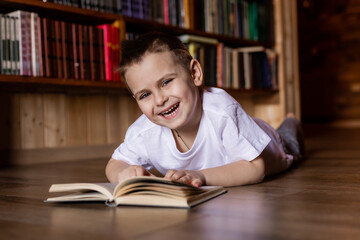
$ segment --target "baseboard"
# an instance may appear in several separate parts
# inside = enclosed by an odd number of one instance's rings
[[[110,159],[111,156],[117,145],[100,145],[96,146],[88,146],[74,147],[52,148],[31,149],[15,150],[0,150],[1,157],[0,166],[20,166],[38,164],[59,162],[74,161],[99,158],[103,158]]]

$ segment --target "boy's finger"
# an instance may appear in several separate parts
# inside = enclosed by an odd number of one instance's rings
[[[168,179],[172,179],[173,175],[177,172],[174,170],[168,170],[164,177],[164,178]]]

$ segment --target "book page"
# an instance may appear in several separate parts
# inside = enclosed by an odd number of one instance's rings
[[[116,184],[112,183],[69,183],[67,184],[53,184],[50,189],[49,192],[82,192],[95,191],[100,193],[107,197],[105,198],[111,201],[115,198],[113,196],[112,194],[116,186]]]

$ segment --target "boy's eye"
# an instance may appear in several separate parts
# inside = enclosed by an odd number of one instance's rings
[[[162,84],[162,88],[163,87],[169,84],[173,79],[169,79],[165,80]]]
[[[151,94],[147,92],[148,93],[144,93],[140,95],[139,100],[143,99],[149,96]]]

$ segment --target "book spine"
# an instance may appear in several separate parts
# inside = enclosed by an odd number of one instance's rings
[[[49,30],[48,32],[49,26],[49,21],[47,18],[43,18],[42,21],[42,33],[43,51],[43,60],[44,68],[43,66],[44,72],[44,76],[49,77],[51,76],[50,69],[50,58],[49,46],[50,48],[49,39]]]
[[[54,21],[55,27],[55,36],[54,41],[55,39],[55,43],[56,55],[55,53],[56,59],[57,77],[61,79],[63,78],[63,58],[62,54],[61,33],[61,29],[60,22],[58,21]]]
[[[113,77],[113,73],[112,50],[112,43],[111,25],[106,24],[98,26],[103,30],[103,39],[104,47],[105,75],[105,80],[108,81],[112,81]]]
[[[41,45],[40,44],[39,25],[39,19],[38,14],[34,13],[31,13],[30,18],[31,16],[31,45],[32,55],[31,53],[32,59],[32,72],[33,76],[40,76],[41,57],[40,52]]]
[[[15,67],[14,62],[15,64],[14,57],[14,47],[15,43],[14,40],[14,36],[16,28],[16,27],[13,23],[15,19],[16,22],[16,19],[14,17],[10,16],[8,18],[8,27],[9,35],[8,33],[9,45],[9,53],[8,70],[9,74],[15,74]]]
[[[83,49],[84,51],[83,44],[84,44],[83,37],[83,25],[80,24],[77,26],[78,30],[78,36],[77,40],[78,44],[79,60],[79,79],[85,79],[84,64],[84,54]]]
[[[38,15],[37,22],[37,34],[39,50],[38,52],[39,64],[39,76],[44,76],[44,68],[43,55],[43,51],[44,47],[43,46],[42,29],[41,24],[42,24],[42,20]]]
[[[164,21],[163,23],[167,25],[171,24],[170,23],[169,14],[169,0],[163,0],[163,11]]]
[[[98,29],[97,33],[98,45],[99,63],[100,66],[99,71],[100,76],[99,80],[101,81],[105,81],[106,78],[105,73],[105,50],[104,37],[104,33],[103,29]]]
[[[73,64],[74,72],[74,77],[75,79],[79,79],[80,77],[80,73],[79,69],[80,65],[79,58],[79,43],[77,35],[78,31],[77,30],[77,24],[73,23],[71,25],[72,30],[72,34],[73,56],[74,66]]]
[[[66,44],[66,60],[68,72],[68,75],[69,79],[75,79],[74,62],[73,42],[72,24],[68,22],[65,22],[66,34],[66,38],[65,42]]]
[[[90,52],[89,33],[89,27],[91,26],[83,25],[83,53],[84,61],[83,59],[84,73],[84,79],[88,79],[87,80],[91,79],[90,62]]]
[[[30,12],[26,12],[20,11],[21,12],[20,17],[21,30],[23,34],[21,38],[22,38],[22,46],[24,55],[23,58],[23,75],[31,76],[32,74],[32,61],[31,40],[31,16]]]
[[[93,36],[95,35],[94,28],[91,26],[89,26],[89,48],[90,66],[90,79],[93,81],[95,81],[97,77],[96,75],[99,66],[96,65],[95,55],[96,47],[96,38]]]
[[[223,51],[224,45],[223,43],[219,43],[218,45],[217,43],[217,78],[216,76],[217,82],[217,87],[222,87],[224,86],[223,71],[224,68],[223,63]]]
[[[249,54],[248,52],[244,52],[243,55],[244,71],[244,81],[245,83],[244,88],[247,89],[251,89],[251,85],[250,70],[250,59]]]
[[[50,34],[50,44],[51,48],[49,52],[50,52],[50,56],[51,72],[51,77],[58,77],[58,73],[57,54],[57,46],[56,29],[56,25],[55,20],[50,19],[50,27],[51,25]]]
[[[14,75],[18,75],[20,74],[19,65],[19,33],[18,28],[19,18],[17,17],[13,17],[11,18],[12,24],[12,29],[11,36],[12,48],[11,53],[12,51],[11,63],[12,67],[12,74]]]
[[[119,49],[120,41],[120,28],[118,27],[113,26],[112,28],[113,30],[113,41],[114,39],[113,46],[113,66],[112,68],[114,81],[120,81],[120,75],[118,71],[115,71],[118,66],[119,66],[120,62],[120,47]]]
[[[8,20],[8,16],[4,14],[2,23],[3,25],[3,29],[2,27],[3,35],[3,59],[2,63],[3,67],[2,73],[7,74],[8,74],[8,64],[7,64],[9,56],[8,51],[9,51],[8,38],[8,26],[7,22]]]
[[[67,41],[67,35],[68,31],[67,30],[66,23],[62,21],[60,23],[60,40],[61,50],[62,60],[61,58],[63,72],[63,76],[66,80],[67,79],[69,78],[68,61],[68,54],[67,56],[68,50],[67,52],[68,45],[66,41]]]

